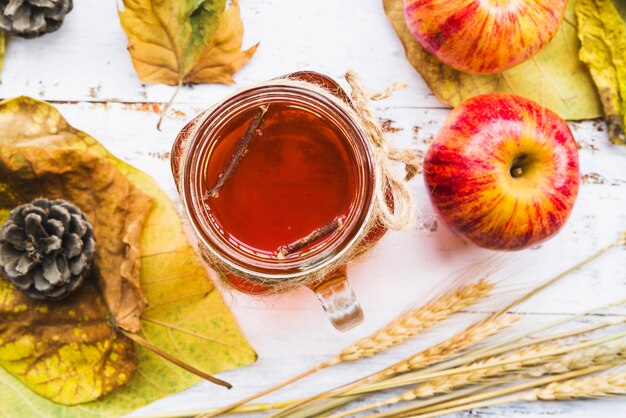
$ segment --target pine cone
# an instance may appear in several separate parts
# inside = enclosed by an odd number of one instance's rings
[[[8,219],[0,231],[0,275],[11,282],[31,298],[38,299],[62,299],[78,288],[89,274],[95,253],[95,241],[91,224],[87,220],[85,214],[73,205],[63,200],[50,200],[39,198],[29,203],[17,207],[11,211]]]
[[[0,29],[4,30],[14,35],[26,38],[34,38],[55,31],[61,27],[65,15],[71,11],[73,7],[72,0],[0,0]]]

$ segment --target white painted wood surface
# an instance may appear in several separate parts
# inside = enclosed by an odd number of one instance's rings
[[[169,169],[168,154],[174,137],[187,120],[241,86],[298,70],[318,70],[339,79],[348,68],[355,69],[374,92],[399,79],[408,82],[410,87],[376,106],[376,113],[398,130],[388,136],[392,144],[424,151],[448,114],[448,109],[436,100],[404,57],[403,49],[386,19],[380,0],[240,0],[246,30],[244,46],[262,42],[251,62],[235,76],[239,86],[184,86],[160,131],[156,130],[158,106],[151,103],[167,101],[174,90],[166,86],[142,86],[134,73],[126,48],[126,39],[117,18],[114,0],[79,0],[60,31],[35,40],[10,39],[0,86],[0,98],[27,95],[54,102],[71,124],[97,138],[116,155],[152,175],[176,202],[177,198]],[[334,355],[344,346],[380,327],[410,305],[419,303],[437,287],[444,286],[451,272],[474,261],[487,259],[492,253],[468,245],[436,224],[420,177],[411,181],[426,229],[388,234],[367,258],[350,268],[351,283],[366,313],[366,323],[342,335],[331,328],[314,296],[307,289],[278,297],[258,299],[231,292],[224,295],[259,357],[257,364],[220,375],[236,385],[230,392],[205,383],[140,410],[134,414],[191,410],[222,405],[273,385]],[[542,247],[515,254],[517,275],[503,281],[508,291],[546,279],[617,237],[626,227],[626,149],[609,144],[603,122],[571,123],[571,127],[580,145],[581,169],[584,181],[572,218],[560,234]],[[626,249],[616,249],[599,261],[577,273],[522,308],[531,315],[519,326],[556,319],[626,296]],[[266,398],[280,400],[318,392],[383,367],[449,335],[452,328],[444,326],[386,354],[355,364],[341,365]],[[554,403],[516,404],[456,416],[491,416],[624,417],[625,401],[616,399]],[[626,309],[616,310],[612,314],[626,317]],[[579,321],[594,321],[599,317],[586,317]]]

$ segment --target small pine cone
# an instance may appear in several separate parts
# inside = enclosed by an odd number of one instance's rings
[[[25,38],[34,38],[55,31],[61,27],[64,17],[72,10],[73,6],[72,0],[0,0],[0,29],[7,31],[11,34]]]
[[[95,253],[95,240],[92,226],[88,221],[84,213],[73,205],[63,200],[50,200],[39,198],[13,209],[0,231],[0,275],[33,299],[62,299],[78,288],[89,274]]]

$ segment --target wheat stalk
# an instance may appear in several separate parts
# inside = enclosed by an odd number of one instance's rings
[[[368,336],[345,348],[336,356],[300,374],[272,387],[231,404],[213,411],[198,416],[198,418],[206,418],[218,416],[279,389],[328,367],[344,362],[355,361],[378,354],[404,342],[452,315],[472,305],[489,294],[495,285],[484,278],[451,290],[420,307],[405,312],[386,325]]]
[[[422,368],[443,360],[496,334],[511,325],[520,318],[516,315],[506,315],[500,314],[496,316],[490,315],[485,319],[471,325],[447,340],[433,346],[378,372],[360,379],[336,389],[326,391],[290,406],[268,417],[275,418],[287,416],[292,412],[315,402],[338,396],[365,383],[375,382],[395,374]],[[346,399],[346,403],[351,399]]]
[[[396,346],[417,335],[424,330],[447,318],[452,314],[472,305],[489,294],[495,285],[484,279],[475,282],[449,292],[418,308],[406,312],[372,334],[347,347],[336,357],[334,361],[353,361],[372,356]]]
[[[442,393],[446,393],[461,387],[477,383],[483,382],[489,378],[503,375],[511,371],[517,370],[523,367],[525,363],[523,359],[530,355],[533,357],[543,354],[548,354],[555,350],[556,344],[550,344],[537,347],[532,347],[509,355],[493,357],[469,365],[469,367],[480,365],[480,369],[467,372],[449,375],[432,379],[420,384],[413,389],[396,396],[380,401],[348,410],[338,414],[333,415],[328,418],[340,418],[353,415],[360,412],[392,405],[401,402],[407,402],[419,398],[428,398]],[[383,413],[379,416],[386,416]]]
[[[626,395],[626,372],[620,373],[604,374],[565,381],[551,384],[533,391],[529,394],[526,393],[523,400],[527,401],[542,400],[546,401],[559,400],[567,400],[579,398],[593,398],[620,395]]]
[[[420,369],[440,361],[446,358],[478,343],[498,333],[504,329],[509,327],[521,317],[515,315],[504,315],[475,323],[450,338],[408,358],[384,370],[382,375],[387,376]]]
[[[469,365],[467,368],[480,367],[475,370],[454,374],[433,379],[397,396],[349,410],[331,417],[336,418],[351,416],[357,413],[394,404],[400,402],[407,402],[419,398],[429,398],[443,393],[447,393],[462,387],[479,383],[483,383],[495,377],[499,377],[540,364],[541,366],[530,370],[527,374],[533,377],[537,377],[547,374],[559,374],[603,364],[609,364],[624,360],[626,356],[626,340],[620,340],[601,345],[573,351],[563,355],[557,359],[550,361],[561,347],[557,344],[547,344],[528,348],[508,355],[492,357]],[[427,405],[419,403],[408,406],[404,410],[415,410]],[[399,410],[375,415],[380,418],[398,414]]]
[[[314,402],[319,401],[343,394],[361,385],[379,380],[390,373],[389,369],[395,368],[400,369],[418,367],[426,361],[425,354],[432,354],[432,361],[438,361],[474,344],[465,345],[458,333],[454,342],[446,341],[432,348],[431,353],[421,353],[422,357],[414,356],[389,368],[334,389],[323,392],[296,403],[270,416],[274,418],[286,416],[295,410],[300,409]],[[500,322],[510,318],[505,315],[508,311],[561,280],[576,270],[598,258],[616,246],[626,244],[626,232],[619,239],[602,248],[590,256],[532,290],[500,310],[490,315],[484,320],[466,329],[468,341],[473,337],[478,337],[482,328],[486,337],[494,334],[506,326],[498,327]],[[369,351],[361,348],[366,346],[362,340],[349,347],[337,356],[283,383],[236,403],[220,409],[216,414],[204,415],[204,417],[214,416],[228,411],[244,403],[283,387],[295,381],[332,365],[345,361],[350,358],[357,359]],[[389,338],[382,338],[381,348]],[[375,333],[370,336],[374,340],[379,333]],[[374,354],[381,351],[371,349]],[[493,328],[493,334],[488,330]],[[405,341],[401,337],[399,341]],[[342,359],[342,354],[346,359]]]
[[[622,340],[618,340],[605,344],[571,352],[554,361],[545,363],[541,366],[529,371],[528,375],[532,377],[537,377],[549,374],[554,374],[565,373],[572,370],[577,370],[597,364],[606,364],[622,360],[626,358],[626,341]]]
[[[549,349],[545,352],[546,356],[542,357],[531,351],[521,357],[514,363],[510,362],[505,358],[500,360],[503,364],[488,368],[452,376],[452,381],[445,382],[446,378],[438,379],[439,383],[431,381],[427,383],[431,387],[421,391],[419,386],[413,390],[399,396],[397,401],[408,401],[423,396],[427,397],[435,395],[437,390],[448,392],[465,385],[487,381],[491,378],[498,377],[511,372],[522,370],[521,374],[516,377],[540,377],[547,374],[556,375],[564,375],[581,370],[597,367],[608,367],[618,364],[623,364],[626,360],[626,346],[625,333],[603,338],[596,341],[587,342],[571,346],[572,350],[553,360]],[[393,416],[403,416],[404,413],[417,411],[426,412],[424,408],[432,404],[428,402],[418,402],[407,406],[375,415],[378,418]],[[525,372],[524,369],[537,364],[542,364]],[[608,343],[593,345],[594,344],[609,341]],[[390,401],[384,405],[391,405]],[[509,357],[515,357],[515,353]],[[610,340],[620,338],[614,341]]]
[[[575,378],[554,382],[542,387],[529,391],[482,401],[466,403],[462,405],[423,414],[411,415],[422,418],[430,418],[462,411],[513,402],[524,401],[528,402],[539,401],[551,401],[568,400],[584,398],[595,398],[626,395],[626,372],[595,375],[581,378]],[[589,374],[585,371],[593,372],[604,369],[599,366],[595,368],[583,369],[584,374]],[[518,387],[512,387],[508,391],[514,390]],[[412,416],[410,415],[397,415],[401,416]]]
[[[426,407],[411,408],[405,407],[386,412],[383,416],[396,418],[417,417],[425,418],[435,417],[461,411],[517,400],[520,395],[531,389],[539,388],[557,382],[566,381],[609,369],[615,364],[609,364],[607,365],[597,365],[561,374],[551,375],[517,384],[501,387],[461,398],[457,398],[450,401],[439,403]],[[376,414],[365,417],[368,418],[378,418],[384,414]]]

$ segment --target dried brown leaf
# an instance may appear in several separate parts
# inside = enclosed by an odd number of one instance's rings
[[[11,146],[1,145],[0,154],[3,164],[0,168],[0,205],[5,211],[38,197],[62,198],[73,203],[83,210],[94,227],[97,244],[95,277],[108,307],[118,325],[126,330],[134,332],[141,328],[139,317],[147,302],[139,283],[141,265],[140,252],[140,236],[143,225],[152,204],[152,199],[135,187],[109,163],[91,158],[82,158],[81,153],[67,152],[55,156],[56,150],[46,149],[41,142],[38,147]],[[14,124],[5,127],[2,144],[6,144],[26,133],[35,137],[40,134],[34,126],[24,126],[17,117]]]
[[[98,246],[94,272],[79,291],[62,301],[37,301],[29,298],[8,282],[0,280],[0,365],[35,392],[58,403],[69,405],[91,401],[127,384],[137,367],[138,361],[132,342],[116,332],[109,320],[108,300],[122,321],[129,322],[128,313],[138,309],[131,292],[138,287],[139,233],[152,200],[134,187],[112,164],[101,158],[87,155],[77,151],[24,146],[0,145],[0,206],[4,215],[13,207],[38,197],[61,198],[72,202],[82,209],[93,224]],[[104,294],[99,290],[98,286],[104,286]]]

